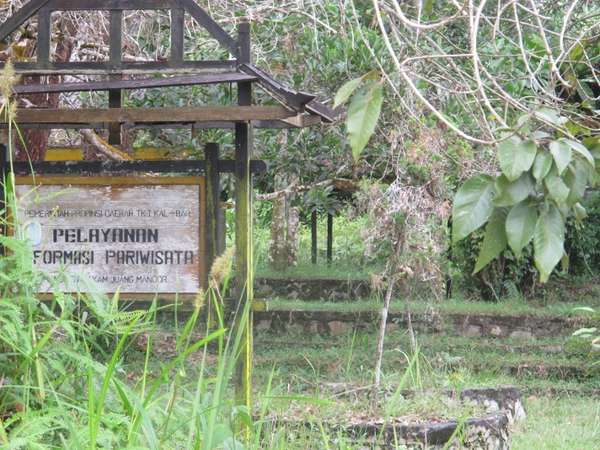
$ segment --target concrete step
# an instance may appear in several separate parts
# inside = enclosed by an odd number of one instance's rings
[[[421,332],[454,335],[477,338],[485,337],[496,338],[510,338],[526,340],[562,336],[570,336],[576,329],[593,325],[593,321],[588,317],[580,316],[513,315],[507,314],[461,313],[448,313],[432,310],[432,311],[411,313],[410,320],[414,329]],[[316,333],[333,336],[347,334],[355,330],[372,329],[380,324],[380,313],[376,311],[330,311],[290,310],[277,309],[279,310],[255,311],[254,316],[256,330],[270,330],[277,333],[292,332]],[[388,315],[387,326],[390,331],[407,328],[410,316],[405,312],[392,312]]]

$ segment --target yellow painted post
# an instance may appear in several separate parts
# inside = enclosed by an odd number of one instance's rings
[[[208,289],[210,281],[209,273],[216,258],[220,255],[218,243],[218,217],[220,210],[220,200],[219,196],[220,192],[219,155],[219,145],[215,143],[209,143],[205,145],[205,158],[206,198],[205,218],[206,226],[205,238],[206,264],[207,269],[204,281]],[[211,329],[216,322],[216,311],[212,301],[207,301],[207,313],[208,323]]]
[[[7,150],[6,145],[0,143],[0,236],[4,236],[5,234],[6,223],[5,222],[7,216],[6,211],[6,194],[5,187],[7,167]],[[4,246],[0,245],[0,256],[4,256]]]
[[[220,191],[219,168],[219,146],[215,143],[209,143],[205,145],[205,160],[206,168],[205,172],[206,182],[206,249],[207,267],[210,269],[216,257],[219,256],[218,245],[218,227],[217,223],[220,206],[220,200],[219,195]]]

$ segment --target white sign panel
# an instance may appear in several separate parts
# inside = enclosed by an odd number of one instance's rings
[[[17,188],[19,219],[24,228],[24,234],[32,243],[34,264],[48,275],[66,273],[71,281],[68,289],[85,291],[91,279],[104,293],[114,292],[144,294],[194,294],[200,290],[204,256],[201,244],[201,184],[170,184],[166,180],[164,184],[138,185],[65,184],[60,185],[43,183],[39,186],[19,184]],[[46,282],[40,293],[49,293],[50,287]]]

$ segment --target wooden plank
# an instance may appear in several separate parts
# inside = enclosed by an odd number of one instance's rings
[[[109,62],[112,67],[119,68],[122,62],[122,43],[123,11],[119,10],[110,10],[109,38]],[[117,122],[109,123],[109,128],[108,143],[111,145],[121,145],[121,124]],[[113,88],[108,91],[109,97],[108,101],[109,107],[114,109],[122,107],[122,90]],[[121,79],[122,75],[111,75],[112,81],[117,81]]]
[[[327,214],[327,260],[328,264],[332,264],[333,252],[333,215],[331,214]]]
[[[322,120],[320,116],[313,115],[307,114],[298,114],[297,116],[291,117],[281,121],[285,123],[291,128],[304,128],[312,126],[321,124]]]
[[[299,114],[299,115],[277,120],[253,120],[251,121],[253,128],[266,129],[279,129],[302,128],[321,124],[321,117],[304,114]],[[205,122],[199,122],[192,125],[198,129],[235,129],[235,124],[231,122],[221,121],[207,121]],[[190,124],[172,124],[170,125],[176,128],[189,128]],[[151,125],[150,127],[170,128],[169,124],[163,125]],[[146,127],[140,126],[143,128],[148,128]]]
[[[32,172],[41,175],[74,175],[108,173],[113,174],[130,174],[138,172],[147,173],[175,173],[189,175],[204,174],[205,164],[204,160],[172,160],[170,161],[58,161],[36,162],[13,162],[14,173],[25,175]],[[219,169],[220,173],[233,173],[235,169],[235,160],[219,160]],[[250,164],[251,173],[262,173],[266,171],[266,165],[264,161],[252,160]]]
[[[5,235],[6,218],[5,203],[5,178],[8,168],[7,154],[6,149],[7,151],[6,145],[0,143],[0,236]],[[0,256],[4,256],[4,246],[0,244]]]
[[[117,122],[111,122],[108,127],[109,129],[108,143],[111,145],[121,145],[121,123]],[[118,89],[112,89],[108,91],[109,97],[109,108],[114,109],[120,109],[122,105],[122,91]],[[120,75],[113,75],[116,77],[120,77]]]
[[[295,108],[298,111],[303,111],[305,105],[310,101],[314,100],[315,96],[311,94],[296,91],[278,82],[272,77],[270,75],[251,64],[247,63],[240,64],[240,70],[248,74],[256,76],[260,85],[270,94],[287,106]]]
[[[40,10],[39,9],[46,5],[49,0],[30,0],[27,4],[17,11],[4,22],[0,26],[0,41],[4,40],[25,22]]]
[[[251,64],[241,64],[240,70],[248,74],[256,76],[261,87],[285,105],[292,107],[300,111],[305,110],[314,115],[318,115],[326,122],[330,123],[335,121],[338,115],[335,111],[326,105],[316,100],[315,95],[296,91],[278,82],[268,74]]]
[[[76,147],[49,147],[45,154],[45,161],[79,161],[83,160],[83,149]],[[162,148],[142,147],[134,150],[133,158],[134,160],[157,161],[165,160],[169,153],[174,149]]]
[[[291,117],[296,114],[282,107],[272,106],[214,106],[210,107],[161,108],[139,109],[117,108],[109,109],[80,109],[76,110],[58,109],[17,109],[17,123],[49,123],[76,124],[106,122],[133,123],[168,123],[172,122],[183,123],[188,122],[192,123],[207,121],[222,121],[243,122],[253,120],[279,120]],[[1,120],[6,121],[5,116]]]
[[[312,114],[318,115],[326,122],[330,123],[335,122],[339,115],[340,114],[328,106],[316,100],[312,100],[312,101],[305,105],[306,110]]]
[[[47,130],[61,129],[72,130],[87,129],[102,130],[109,128],[107,123],[97,123],[75,124],[44,123],[24,123],[19,125],[19,129],[24,129]],[[7,124],[0,121],[0,129],[5,130],[9,127]]]
[[[311,217],[311,264],[317,264],[318,251],[318,247],[317,245],[318,241],[317,212],[312,210]]]
[[[128,130],[138,129],[190,129],[192,126],[198,129],[214,129],[233,130],[235,127],[235,123],[230,121],[204,121],[195,123],[185,122],[138,124],[126,124]],[[69,130],[88,129],[103,130],[108,128],[108,123],[103,123],[92,122],[80,124],[48,123],[22,123],[18,125],[22,129],[65,129]],[[293,117],[283,120],[251,120],[253,128],[264,129],[282,129],[299,128],[291,124],[287,121],[294,122],[296,119]],[[313,119],[303,126],[310,126],[321,123],[320,118],[316,117],[313,124]],[[7,129],[7,124],[0,122],[0,129]]]
[[[271,120],[251,120],[253,128],[264,129],[279,129],[302,128],[321,124],[321,119],[316,116],[312,116],[304,114],[283,119]],[[189,128],[192,126],[197,129],[235,129],[235,123],[230,121],[204,121],[193,124],[185,123],[158,124],[134,126],[133,129],[144,128],[157,128],[166,129]]]
[[[220,207],[220,200],[219,196],[220,192],[219,161],[219,146],[215,143],[209,143],[205,145],[206,179],[207,180],[206,187],[206,257],[207,267],[211,268],[218,254],[217,246],[219,241],[218,236],[218,218]]]
[[[204,177],[179,176],[159,177],[135,176],[97,176],[93,177],[85,176],[58,176],[36,175],[35,177],[29,176],[16,176],[15,181],[17,185],[55,185],[71,185],[75,186],[86,185],[134,186],[184,185],[198,185],[204,183]]]
[[[212,17],[193,0],[177,0],[178,5],[186,10],[188,14],[210,33],[209,34],[223,46],[228,49],[233,56],[237,55],[238,51],[238,46],[236,40],[231,37],[221,26],[217,24]]]
[[[79,161],[83,160],[83,150],[80,148],[47,148],[45,155],[45,161]]]
[[[114,73],[155,75],[156,73],[167,74],[200,73],[224,71],[230,71],[236,68],[236,60],[210,61],[184,61],[179,64],[172,63],[168,61],[124,62],[117,68],[112,67],[108,62],[90,62],[86,61],[64,62],[52,62],[46,66],[38,64],[34,62],[17,62],[14,64],[16,72],[23,75],[104,75]],[[4,63],[0,63],[0,70],[4,68]]]
[[[178,63],[184,61],[184,25],[185,11],[180,8],[173,8],[170,13],[171,21],[171,53],[170,60]]]
[[[57,10],[133,10],[156,9],[168,9],[174,6],[175,0],[51,0],[49,5],[52,9]]]
[[[109,62],[112,67],[119,68],[122,62],[122,43],[123,11],[119,10],[110,10],[109,38]],[[109,123],[109,128],[108,143],[111,145],[121,145],[122,138],[121,129],[121,124],[117,122]],[[109,108],[122,108],[122,90],[113,88],[108,90],[109,98]],[[117,81],[121,79],[122,75],[111,75],[112,81]]]
[[[187,86],[209,84],[227,83],[243,81],[254,81],[257,79],[250,75],[233,72],[225,72],[227,73],[205,74],[190,76],[180,76],[130,80],[113,80],[90,82],[60,83],[29,85],[15,85],[12,90],[17,94],[52,93],[57,93],[99,91],[103,91],[115,89],[131,90],[179,86]]]
[[[118,10],[114,10],[110,12],[109,39],[109,59],[111,66],[116,67],[120,66],[122,62],[122,40],[123,12]]]
[[[161,148],[156,148],[145,147],[141,148],[134,149],[134,160],[138,160],[155,161],[165,160],[169,154],[173,149]]]
[[[51,9],[43,8],[38,11],[38,23],[37,46],[37,63],[44,65],[50,62],[51,31]]]
[[[226,246],[227,232],[226,230],[227,226],[226,221],[227,223],[226,217],[225,208],[221,202],[218,209],[217,224],[217,254],[222,255],[226,250]]]

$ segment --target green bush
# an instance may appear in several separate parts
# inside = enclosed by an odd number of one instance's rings
[[[450,261],[450,275],[453,279],[454,289],[462,290],[468,296],[470,295],[487,300],[497,300],[507,297],[513,298],[521,296],[530,297],[534,295],[537,284],[538,275],[533,262],[533,249],[531,244],[524,248],[522,258],[518,260],[510,250],[505,250],[500,257],[476,274],[473,273],[483,239],[483,231],[480,230],[468,238],[461,241],[453,246]]]
[[[487,299],[496,300],[503,297],[522,296],[526,298],[532,297],[540,286],[537,280],[537,271],[534,266],[531,243],[524,249],[522,258],[518,260],[510,250],[505,250],[499,259],[476,275],[472,275],[483,238],[483,231],[480,230],[470,237],[453,246],[450,267],[450,272],[456,286],[470,294]],[[573,220],[568,221],[565,243],[565,251],[568,256],[569,265],[560,272],[554,274],[553,279],[563,277],[566,269],[571,277],[585,277],[594,276],[600,270],[600,192],[593,192],[587,196],[584,203],[588,216],[583,224],[578,224]]]

